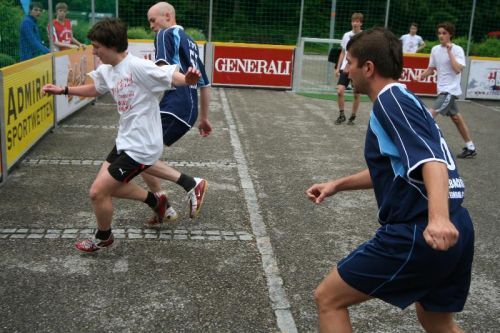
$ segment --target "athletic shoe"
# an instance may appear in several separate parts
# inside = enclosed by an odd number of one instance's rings
[[[194,188],[190,190],[187,194],[187,198],[189,207],[190,218],[194,219],[198,216],[201,209],[203,203],[206,190],[208,186],[208,182],[203,179],[194,177],[196,184]]]
[[[153,208],[154,213],[156,218],[158,222],[158,225],[162,223],[165,216],[168,204],[168,200],[166,195],[165,192],[158,192],[154,194],[157,200],[157,204],[155,208]]]
[[[104,248],[110,247],[114,242],[114,237],[112,233],[107,240],[101,240],[94,237],[83,240],[76,243],[75,244],[76,249],[82,252],[88,253],[92,253]]]
[[[336,125],[338,125],[346,121],[346,118],[344,114],[342,112],[338,117],[335,122]]]
[[[470,158],[474,158],[477,154],[476,150],[475,149],[473,150],[469,149],[466,147],[464,147],[462,153],[458,154],[457,153],[457,158],[461,158],[463,159]]]
[[[166,219],[169,223],[174,221],[178,218],[178,214],[177,213],[173,207],[168,207],[165,212],[163,223]],[[158,218],[155,214],[151,219],[146,222],[145,221],[145,226],[150,227],[154,227],[159,225],[162,224],[158,222]]]
[[[356,117],[355,115],[351,115],[349,119],[348,120],[347,124],[350,125],[354,125],[354,121]]]

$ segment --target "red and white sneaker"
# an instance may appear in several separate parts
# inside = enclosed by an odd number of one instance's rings
[[[153,208],[158,225],[159,224],[163,223],[163,219],[164,219],[167,208],[168,202],[167,196],[166,196],[165,192],[158,192],[154,194],[157,200],[157,204],[155,208]]]
[[[165,212],[163,223],[166,219],[168,221],[166,222],[171,222],[175,221],[178,217],[177,213],[173,207],[168,207]],[[147,227],[154,227],[159,225],[162,224],[158,222],[158,219],[156,215],[152,217],[146,222],[143,224]]]
[[[188,200],[190,218],[194,219],[199,215],[201,208],[203,204],[205,193],[208,187],[208,182],[204,179],[194,177],[196,184],[194,188],[190,190],[187,194],[187,202]]]
[[[83,252],[88,253],[92,253],[104,248],[110,247],[114,242],[114,237],[112,233],[107,240],[101,240],[94,237],[83,240],[76,243],[75,244],[75,248],[80,251]]]

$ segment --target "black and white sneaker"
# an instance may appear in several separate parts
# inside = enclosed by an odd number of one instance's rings
[[[477,154],[476,150],[475,149],[473,150],[469,149],[466,147],[464,147],[462,152],[459,154],[457,154],[457,158],[465,159],[468,158],[474,158]]]
[[[342,112],[338,117],[335,122],[336,125],[338,125],[346,121],[346,118],[344,114]]]
[[[355,124],[354,121],[356,118],[356,116],[355,115],[351,115],[349,119],[348,120],[347,124],[349,125],[353,125]]]

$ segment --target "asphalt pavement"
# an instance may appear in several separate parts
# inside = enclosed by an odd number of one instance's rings
[[[114,103],[107,95],[66,119],[40,141],[12,171],[0,192],[0,332],[317,332],[317,318],[313,295],[314,289],[336,262],[373,234],[377,227],[375,199],[372,190],[341,193],[317,206],[307,200],[304,192],[310,185],[359,171],[365,167],[363,156],[364,139],[371,103],[362,103],[355,126],[334,125],[338,110],[335,102],[304,97],[290,92],[247,89],[213,88],[209,117],[215,132],[203,139],[195,128],[172,147],[165,149],[163,159],[182,172],[207,179],[209,183],[205,204],[198,219],[190,221],[184,190],[176,184],[164,183],[179,219],[158,229],[143,227],[152,212],[144,203],[115,199],[113,228],[117,241],[113,248],[93,255],[80,254],[74,248],[75,241],[93,232],[95,221],[87,193],[100,165],[114,144],[118,117]],[[475,225],[476,241],[472,284],[469,298],[464,310],[455,317],[466,332],[498,332],[500,313],[499,281],[500,201],[500,102],[466,101],[458,105],[469,126],[478,150],[476,159],[456,161],[466,187],[465,206],[469,209]],[[350,309],[355,332],[422,332],[412,306],[402,311],[376,299]],[[453,123],[447,118],[439,117],[438,122],[453,153],[460,153],[463,143]],[[433,99],[424,99],[429,106]]]

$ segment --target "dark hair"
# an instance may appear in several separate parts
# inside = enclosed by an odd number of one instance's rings
[[[43,9],[43,5],[39,2],[33,2],[29,5],[29,9],[30,11],[34,9],[34,8],[38,8]]]
[[[119,19],[111,18],[104,18],[104,19],[96,23],[90,30],[87,35],[87,38],[92,41],[96,41],[106,47],[111,48],[115,48],[117,52],[123,52],[127,50],[128,46],[127,28],[125,24]]]
[[[439,28],[442,28],[447,31],[450,35],[451,39],[455,36],[455,27],[453,23],[449,22],[442,22],[437,25],[437,30],[439,30]]]
[[[353,36],[348,43],[346,48],[351,56],[357,59],[357,63],[358,67],[362,67],[367,61],[371,61],[375,66],[376,71],[383,77],[396,79],[399,79],[402,73],[403,65],[402,43],[392,32],[387,29],[380,27],[375,27],[361,32]]]
[[[418,24],[414,22],[413,21],[410,25],[410,28],[413,26],[417,28],[418,28]]]

